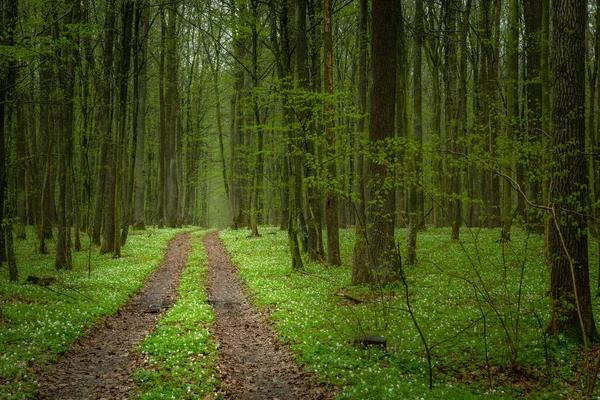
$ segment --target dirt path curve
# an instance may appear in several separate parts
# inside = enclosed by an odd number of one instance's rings
[[[222,243],[215,232],[204,237],[204,245],[208,254],[208,277],[209,281],[208,294],[216,315],[216,326],[215,335],[221,345],[221,379],[228,389],[224,396],[229,399],[257,400],[276,399],[280,400],[297,399],[326,399],[325,391],[322,386],[312,383],[309,376],[300,369],[292,360],[291,352],[279,343],[263,317],[246,301],[240,282]]]
[[[87,399],[130,399],[133,395],[133,383],[131,375],[140,362],[135,350],[141,341],[150,333],[159,317],[175,300],[181,275],[187,264],[190,243],[190,233],[179,235],[170,242],[162,265],[156,270],[143,287],[117,314],[106,319],[105,324],[81,341],[56,368],[46,374],[41,375],[39,380],[40,386],[38,398],[59,400],[68,399],[82,400]]]

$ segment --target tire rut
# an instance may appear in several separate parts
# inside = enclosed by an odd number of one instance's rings
[[[175,300],[181,275],[186,267],[190,248],[190,233],[179,235],[170,241],[162,265],[155,270],[142,289],[138,292],[114,315],[106,318],[105,323],[90,335],[83,338],[79,342],[55,368],[40,376],[38,399],[130,399],[134,394],[134,383],[131,375],[141,363],[136,350],[143,339],[152,331],[158,319]]]
[[[294,363],[291,351],[278,342],[276,335],[264,317],[249,304],[244,295],[241,283],[236,274],[236,270],[216,232],[205,236],[204,245],[208,254],[208,287],[209,301],[215,310],[216,318],[215,335],[221,346],[221,356],[220,369],[222,381],[227,389],[224,395],[226,399],[254,400],[273,399],[283,400],[302,399],[323,399],[327,397],[323,386],[312,382],[309,375]]]

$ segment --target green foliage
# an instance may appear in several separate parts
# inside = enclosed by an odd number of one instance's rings
[[[137,231],[132,233],[120,259],[112,259],[110,255],[99,255],[97,249],[92,249],[91,260],[91,275],[88,277],[87,250],[73,254],[73,270],[55,270],[54,240],[48,242],[50,254],[40,255],[36,252],[36,236],[33,230],[27,233],[28,241],[15,241],[15,249],[19,267],[20,283],[9,283],[7,269],[0,269],[0,398],[5,399],[33,398],[37,388],[35,373],[39,367],[53,361],[66,352],[70,345],[101,321],[104,316],[112,314],[127,301],[132,294],[142,287],[143,282],[162,260],[168,241],[182,230],[165,229],[158,231]],[[24,283],[28,275],[55,277],[56,281],[53,285],[46,287]]]
[[[214,323],[214,312],[208,301],[204,286],[206,282],[206,253],[203,248],[201,240],[205,232],[195,232],[192,237],[192,246],[188,265],[181,278],[178,301],[159,322],[155,331],[143,342],[141,349],[145,359],[145,366],[134,374],[138,387],[140,399],[174,398],[181,399],[195,399],[216,391],[219,387],[217,364],[218,356],[218,343],[210,336],[212,324]]]
[[[515,228],[511,243],[499,243],[497,230],[468,230],[459,243],[452,242],[446,229],[431,229],[420,236],[420,257],[418,266],[404,268],[409,287],[411,307],[432,351],[435,388],[429,392],[426,356],[417,332],[407,312],[402,286],[380,289],[363,286],[351,286],[351,260],[354,230],[341,230],[340,235],[343,266],[329,270],[320,265],[308,264],[303,272],[291,273],[287,257],[285,232],[262,227],[263,237],[250,239],[238,231],[224,231],[220,234],[250,291],[251,298],[257,307],[268,310],[282,341],[288,343],[297,354],[297,361],[323,381],[340,387],[340,399],[385,398],[502,398],[525,397],[543,398],[569,395],[581,366],[580,352],[568,347],[561,338],[550,338],[545,334],[550,306],[547,296],[548,272],[544,263],[543,238]],[[386,336],[388,347],[386,352],[375,349],[362,349],[354,344],[354,337],[365,334]],[[406,230],[398,230],[398,243],[405,243]],[[363,300],[358,305],[340,294]]]

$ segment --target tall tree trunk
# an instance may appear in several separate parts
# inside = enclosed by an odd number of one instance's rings
[[[422,161],[421,152],[423,139],[422,134],[423,129],[422,116],[422,51],[424,31],[423,26],[424,11],[423,0],[415,0],[415,20],[414,24],[415,30],[414,42],[413,75],[413,124],[414,122],[413,135],[414,145],[416,152],[410,161],[411,165],[410,171],[413,173],[409,188],[408,211],[409,224],[408,225],[407,240],[406,265],[415,265],[417,261],[417,234],[419,222],[422,217],[418,212],[422,209],[423,195],[422,190],[418,188],[418,183],[421,179],[422,169]],[[399,40],[404,40],[404,36]]]
[[[121,56],[118,62],[117,74],[118,92],[117,114],[116,118],[117,124],[117,132],[113,155],[114,161],[109,172],[109,180],[113,186],[109,192],[109,200],[107,205],[105,233],[103,249],[112,252],[114,258],[121,257],[121,238],[123,194],[125,189],[125,175],[123,165],[123,161],[126,137],[128,89],[128,77],[130,70],[133,11],[133,0],[123,0],[121,9],[122,19]],[[113,232],[106,232],[109,228]]]
[[[326,81],[326,86],[327,94],[330,96],[327,115],[327,157],[329,158],[328,167],[328,177],[332,182],[336,182],[337,176],[335,141],[335,111],[333,101],[333,52],[332,29],[332,0],[325,0],[324,5],[324,38]],[[328,255],[328,265],[341,265],[339,238],[338,203],[337,195],[334,188],[329,187],[327,191],[326,212],[326,223],[328,239],[328,245],[327,249]]]
[[[231,128],[230,151],[230,158],[231,168],[229,206],[231,222],[230,223],[231,228],[238,229],[242,227],[244,222],[244,202],[243,181],[242,177],[244,168],[244,157],[242,150],[244,141],[243,134],[243,116],[242,107],[245,76],[243,66],[239,64],[235,66],[233,74],[233,91],[231,99]],[[240,29],[235,29],[235,39],[234,52],[236,59],[240,59],[244,56],[246,37],[245,33]]]
[[[367,170],[369,181],[367,187],[368,193],[367,224],[366,228],[367,238],[367,257],[372,277],[376,283],[383,285],[398,279],[398,257],[394,245],[395,193],[393,167],[393,159],[379,154],[385,147],[387,141],[394,137],[396,87],[397,3],[384,0],[372,0],[372,60],[373,86],[372,90],[369,134],[373,152],[368,159]]]
[[[145,153],[146,141],[146,114],[148,69],[147,64],[148,60],[147,55],[149,24],[149,12],[146,3],[143,1],[138,4],[136,29],[136,51],[134,54],[135,83],[136,87],[135,93],[136,121],[136,148],[134,186],[133,225],[133,229],[138,230],[145,230],[145,207],[146,185],[146,157]]]
[[[447,148],[452,156],[448,161],[448,173],[450,181],[447,189],[448,201],[448,207],[447,214],[448,222],[452,229],[451,236],[453,240],[458,240],[459,236],[461,201],[460,203],[460,194],[457,190],[460,186],[460,176],[457,157],[458,133],[460,128],[459,111],[459,97],[457,81],[458,63],[458,55],[456,43],[458,43],[456,27],[458,10],[455,3],[451,0],[444,0],[442,6],[445,17],[444,36],[444,48],[445,52],[444,57],[445,61],[444,76],[446,95],[444,107],[445,123],[445,129],[447,141]]]
[[[504,176],[503,181],[503,228],[501,234],[501,241],[509,241],[514,212],[512,203],[512,190],[511,183],[508,178],[512,179],[513,159],[513,143],[516,132],[518,128],[519,109],[518,104],[518,86],[519,66],[518,51],[519,7],[519,0],[511,0],[509,17],[507,47],[507,67],[508,71],[506,93],[507,119],[503,153],[502,168]]]
[[[259,19],[258,0],[252,0],[251,5],[253,17],[251,33],[252,45],[252,70],[253,88],[252,99],[254,119],[254,127],[256,134],[256,159],[253,177],[253,187],[251,199],[250,221],[251,225],[251,236],[259,236],[258,226],[259,212],[259,198],[263,184],[264,166],[264,156],[263,152],[264,142],[264,135],[263,128],[260,116],[260,110],[258,102],[259,76],[258,78],[258,54],[259,50],[258,45],[258,29]]]
[[[8,195],[7,190],[7,173],[8,163],[6,147],[7,129],[9,127],[8,120],[8,115],[10,112],[7,102],[10,98],[16,78],[16,63],[13,57],[4,57],[0,62],[0,181],[0,239],[0,266],[3,261],[8,261],[9,273],[9,280],[13,282],[17,281],[18,277],[13,248],[13,236],[11,223],[5,224],[5,201]],[[2,1],[0,15],[0,44],[10,49],[14,48],[15,42],[14,36],[18,18],[18,1]]]
[[[585,154],[585,41],[587,8],[586,1],[554,0],[551,11],[553,76],[552,127],[553,168],[551,190],[552,227],[549,233],[550,257],[551,262],[550,295],[552,302],[552,317],[549,328],[551,333],[564,333],[567,337],[588,342],[598,337],[592,310],[589,276],[587,226],[586,217],[575,209],[587,210],[587,158]]]
[[[365,178],[365,159],[363,151],[359,151],[357,166],[357,176],[358,198],[356,209],[356,236],[353,255],[352,282],[355,284],[363,282],[370,282],[372,280],[368,266],[366,243],[366,201]],[[358,143],[362,146],[363,141],[366,137],[367,90],[368,76],[367,78],[368,56],[368,32],[369,10],[368,0],[360,0],[359,32],[358,35],[359,59],[358,88],[359,118],[357,128],[360,139]]]
[[[165,176],[166,180],[165,185],[166,197],[165,201],[166,209],[166,223],[168,227],[176,227],[181,223],[178,221],[179,209],[178,165],[177,156],[180,145],[180,121],[178,81],[178,51],[179,47],[177,33],[178,5],[169,5],[167,9],[166,51],[165,70],[166,87],[165,90],[165,110],[167,118],[166,123],[166,140],[167,148],[165,158]]]
[[[121,55],[118,78],[119,86],[119,106],[117,145],[117,152],[116,150],[117,161],[114,168],[116,180],[115,209],[115,241],[113,257],[121,257],[121,246],[125,243],[130,222],[130,208],[131,204],[129,200],[128,188],[130,181],[128,177],[133,178],[133,171],[128,171],[127,164],[128,160],[134,166],[135,158],[135,154],[131,154],[131,162],[127,154],[127,132],[128,108],[127,104],[129,96],[129,78],[131,63],[132,31],[134,20],[134,0],[123,0],[122,13],[122,28]],[[133,140],[135,147],[135,137]]]
[[[432,82],[432,109],[431,144],[434,150],[432,153],[432,179],[435,190],[439,193],[443,193],[444,181],[443,166],[444,148],[441,125],[442,125],[441,92],[440,71],[442,63],[441,58],[441,48],[439,40],[433,35],[427,35],[425,43],[428,56],[427,61]],[[445,210],[442,204],[442,200],[439,195],[433,197],[433,227],[440,228],[443,224]],[[427,0],[427,17],[428,28],[431,32],[437,30],[435,14],[436,7],[433,0]]]
[[[17,239],[26,239],[26,233],[25,226],[27,222],[27,186],[28,168],[27,161],[28,157],[27,146],[27,124],[28,120],[26,114],[26,105],[18,105],[16,111],[17,117],[16,146],[16,154],[17,154],[15,179],[16,199],[16,224],[15,235]]]
[[[99,244],[101,232],[103,238],[100,252],[104,254],[113,252],[115,239],[114,214],[114,208],[109,205],[114,199],[114,188],[115,184],[112,180],[112,176],[109,172],[112,164],[113,153],[112,149],[113,135],[113,90],[111,82],[114,78],[114,45],[116,29],[116,0],[107,0],[105,22],[105,37],[102,72],[101,107],[98,121],[101,145],[98,176],[96,190],[96,200],[92,241]]]
[[[296,50],[296,70],[298,88],[305,93],[300,94],[306,98],[300,100],[300,111],[298,115],[300,126],[296,135],[295,145],[298,153],[295,157],[296,169],[304,173],[296,177],[295,204],[299,208],[298,217],[298,226],[303,250],[307,252],[308,262],[318,262],[321,258],[318,249],[317,220],[318,210],[317,189],[313,181],[315,173],[316,155],[313,136],[314,125],[311,110],[311,102],[308,95],[311,89],[310,80],[309,57],[309,44],[307,32],[307,10],[308,6],[306,0],[296,0],[295,16]],[[304,186],[306,186],[306,213],[302,212],[304,202],[303,200]],[[306,183],[301,180],[304,176]]]
[[[526,109],[527,133],[526,140],[537,148],[543,145],[545,136],[542,132],[542,85],[540,77],[541,63],[541,32],[542,0],[537,0],[524,1],[525,41],[525,81]],[[541,182],[543,171],[530,174],[527,184],[527,194],[535,204],[542,204],[542,186]],[[531,209],[527,216],[527,220],[531,227],[540,225],[541,220],[537,210]],[[539,157],[532,157],[525,161],[528,171],[536,171],[540,168],[538,164]],[[536,155],[541,156],[540,151]]]
[[[40,96],[43,100],[40,105],[39,142],[39,153],[38,168],[41,173],[38,177],[39,203],[38,232],[39,242],[38,251],[42,254],[47,253],[46,240],[52,238],[52,223],[54,211],[54,194],[53,190],[54,172],[54,165],[52,153],[56,140],[53,134],[55,118],[55,110],[51,104],[55,94],[55,83],[57,79],[55,69],[53,65],[54,59],[50,54],[41,54],[40,59],[41,67],[39,72],[40,90]],[[47,39],[52,40],[58,36],[56,24],[54,22],[48,30]],[[54,21],[56,16],[56,2],[50,2],[48,14]]]
[[[62,98],[59,133],[59,199],[58,228],[55,269],[72,269],[72,242],[71,233],[73,206],[73,181],[71,177],[72,170],[73,149],[75,69],[77,57],[78,40],[77,35],[67,32],[65,36],[69,42],[63,49],[64,53],[62,59],[65,64],[59,70],[59,81]],[[79,15],[79,1],[73,0],[68,5],[69,11],[65,19],[65,25],[78,23]]]

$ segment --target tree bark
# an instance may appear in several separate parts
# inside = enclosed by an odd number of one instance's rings
[[[408,217],[409,221],[408,225],[407,240],[406,265],[415,265],[417,261],[417,234],[419,223],[422,218],[422,212],[419,216],[419,210],[422,210],[423,192],[418,187],[417,182],[421,180],[422,168],[422,162],[421,151],[423,138],[422,105],[422,51],[424,31],[423,26],[424,11],[423,4],[423,0],[415,0],[415,20],[414,25],[415,29],[414,44],[413,73],[413,139],[416,152],[410,161],[411,165],[410,171],[413,173],[409,187],[408,206]],[[405,40],[403,36],[398,40]]]
[[[5,221],[5,211],[6,199],[8,195],[7,190],[7,173],[8,163],[6,147],[7,132],[9,127],[8,120],[8,116],[11,110],[7,103],[11,96],[16,78],[16,63],[13,57],[4,57],[0,62],[0,182],[0,266],[3,261],[8,261],[9,273],[9,281],[16,282],[18,278],[17,268],[14,256],[12,226],[12,221]],[[0,18],[0,44],[9,48],[14,47],[15,43],[14,33],[17,25],[18,13],[18,1],[2,2]]]
[[[115,232],[114,221],[115,223],[114,207],[109,205],[114,199],[114,186],[113,177],[109,172],[113,156],[112,146],[113,138],[113,89],[111,83],[114,76],[114,49],[116,17],[116,0],[108,0],[106,6],[105,37],[102,72],[101,107],[98,121],[101,144],[99,168],[96,190],[96,199],[93,234],[92,242],[100,244],[100,236],[102,232],[102,245],[100,251],[103,255],[114,251]]]
[[[138,230],[145,230],[145,207],[146,185],[146,156],[145,152],[146,144],[146,126],[147,78],[147,55],[149,24],[149,12],[145,2],[141,2],[138,6],[137,14],[138,22],[136,25],[137,30],[136,35],[136,51],[134,55],[135,83],[137,87],[135,99],[136,115],[136,148],[134,186],[133,225],[133,229]]]
[[[372,281],[366,257],[366,199],[365,176],[365,159],[363,151],[360,151],[358,155],[357,168],[357,176],[358,198],[356,206],[356,236],[353,253],[353,257],[352,280],[353,284]],[[358,88],[359,118],[357,128],[360,139],[358,143],[362,150],[363,143],[366,138],[367,104],[367,87],[368,79],[367,75],[368,61],[368,32],[369,10],[368,0],[360,0],[359,31],[358,35],[359,57]]]
[[[375,282],[384,285],[398,279],[399,259],[394,246],[395,194],[393,166],[393,160],[381,154],[394,136],[396,87],[397,2],[382,0],[372,0],[372,64],[373,83],[370,114],[370,128],[369,132],[372,149],[367,166],[368,180],[367,232],[367,257],[372,277]]]
[[[553,170],[551,188],[552,227],[549,233],[550,258],[551,262],[550,293],[552,304],[552,318],[548,330],[552,333],[563,333],[570,338],[587,342],[598,337],[592,311],[589,276],[587,226],[586,216],[577,210],[587,210],[587,158],[585,154],[585,39],[587,7],[585,0],[554,0],[551,8],[553,77],[552,120],[553,127],[552,132]]]
[[[75,71],[78,47],[76,35],[67,33],[66,37],[69,42],[63,49],[62,64],[58,74],[62,98],[59,133],[59,181],[58,228],[55,265],[56,269],[72,269],[72,244],[71,233],[73,206],[73,188],[71,175],[72,171],[73,149],[74,105]],[[79,12],[79,2],[74,0],[68,5],[69,11],[65,19],[65,24],[78,24]]]
[[[512,178],[513,162],[513,144],[515,136],[519,127],[518,120],[519,116],[518,93],[519,61],[518,55],[519,27],[519,0],[511,0],[509,17],[507,45],[507,69],[506,99],[507,115],[506,128],[503,153],[502,168],[504,176],[503,181],[503,226],[500,241],[510,241],[510,234],[514,212],[512,203],[512,190],[511,183],[508,178]]]
[[[328,170],[328,179],[336,183],[337,177],[335,138],[335,110],[333,102],[333,50],[332,27],[332,0],[325,0],[324,7],[324,41],[326,80],[326,87],[327,93],[330,97],[327,109],[327,144]],[[328,266],[341,265],[339,239],[338,201],[335,187],[328,185],[326,205],[326,225],[328,238],[327,242]]]
[[[166,49],[165,72],[165,110],[167,118],[165,122],[166,124],[166,142],[167,148],[165,156],[165,203],[166,207],[165,214],[167,227],[173,227],[179,226],[180,222],[178,219],[179,213],[179,206],[178,167],[177,156],[180,146],[180,120],[178,80],[178,54],[179,42],[177,36],[178,5],[174,4],[167,7]]]

